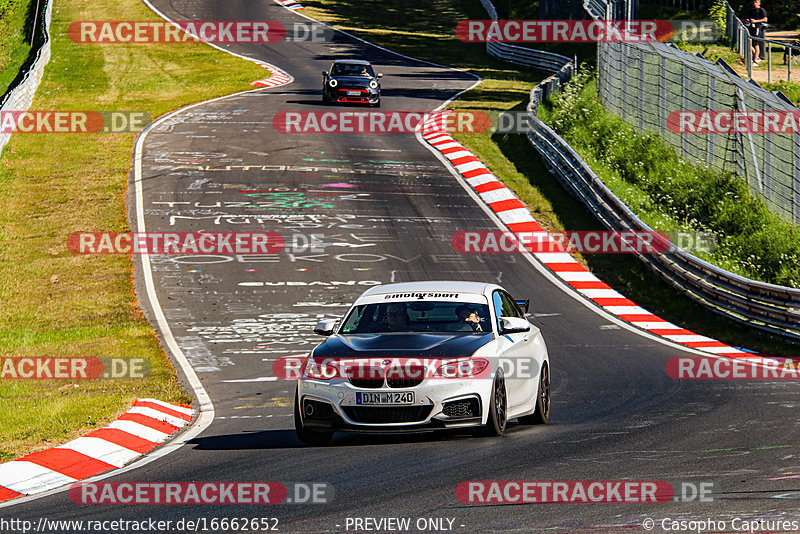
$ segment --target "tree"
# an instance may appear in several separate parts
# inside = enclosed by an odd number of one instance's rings
[[[582,0],[540,0],[539,7],[539,20],[582,19],[588,18],[584,9]]]
[[[767,11],[769,23],[774,26],[779,26],[791,29],[796,29],[800,27],[800,0],[788,0],[778,1],[774,0],[769,2],[765,1],[761,4]],[[749,4],[747,9],[751,8]]]

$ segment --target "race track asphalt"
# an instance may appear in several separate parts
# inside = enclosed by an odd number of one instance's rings
[[[63,492],[4,509],[2,515],[20,518],[117,519],[224,517],[278,517],[280,532],[344,532],[347,517],[452,517],[454,532],[624,532],[640,530],[643,519],[683,518],[728,520],[735,518],[796,518],[800,484],[796,479],[770,480],[788,472],[799,472],[795,385],[789,382],[678,382],[665,375],[667,359],[689,353],[618,326],[551,282],[523,256],[510,254],[457,254],[450,245],[453,233],[463,230],[495,230],[497,225],[445,166],[411,134],[283,134],[274,130],[272,120],[279,111],[326,111],[320,100],[321,73],[334,58],[365,57],[384,73],[382,110],[430,111],[476,82],[469,74],[404,58],[337,33],[334,42],[231,46],[236,52],[275,64],[295,77],[293,84],[220,99],[173,114],[144,135],[142,161],[143,205],[136,205],[132,176],[128,218],[135,229],[137,208],[143,210],[147,231],[276,231],[287,237],[323,234],[324,251],[283,252],[272,257],[218,256],[150,257],[157,297],[171,331],[213,400],[216,418],[207,429],[178,451],[108,481],[233,481],[326,482],[335,489],[329,504],[282,504],[269,507],[235,506],[78,506]],[[443,279],[498,282],[518,298],[531,298],[531,321],[541,328],[550,351],[553,385],[552,423],[538,428],[513,425],[502,439],[432,434],[380,437],[338,434],[328,447],[302,446],[295,437],[291,413],[293,383],[256,380],[273,375],[272,362],[279,356],[305,353],[322,339],[310,332],[319,317],[339,317],[358,294],[374,283]],[[715,483],[715,502],[672,502],[661,504],[576,504],[468,505],[456,499],[456,485],[465,480],[624,480]],[[173,19],[307,21],[272,2],[156,1],[157,8]],[[137,260],[137,295],[150,320],[154,315]]]

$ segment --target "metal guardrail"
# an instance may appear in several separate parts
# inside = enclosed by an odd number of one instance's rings
[[[540,96],[540,100],[548,97],[550,93],[559,89],[563,83],[569,80],[576,70],[578,60],[558,54],[495,41],[489,41],[486,47],[489,54],[502,60],[548,72],[555,73],[543,81],[534,89]],[[492,20],[498,20],[498,14],[495,7],[490,0],[480,0]]]
[[[675,246],[663,254],[637,254],[642,261],[668,283],[706,308],[740,323],[755,327],[793,342],[800,342],[800,290],[751,280],[712,265]],[[653,230],[633,213],[628,206],[609,189],[575,151],[537,116],[539,103],[551,92],[561,86],[575,71],[575,63],[562,55],[564,61],[560,66],[553,64],[550,72],[559,70],[531,91],[527,109],[532,127],[527,136],[553,174],[560,179],[564,186],[589,207],[608,230],[653,232]],[[550,59],[531,49],[521,52],[511,45],[492,46],[494,56],[516,62],[528,59],[529,55],[536,55],[536,64],[545,65]],[[480,0],[494,20],[498,17],[489,0]]]
[[[749,44],[755,41],[762,44],[759,47],[759,58],[765,55],[768,62],[767,79],[767,83],[772,83],[772,52],[773,44],[783,48],[783,56],[787,71],[786,81],[791,81],[792,71],[792,63],[797,61],[800,65],[800,46],[793,45],[779,41],[752,36],[748,35]],[[749,77],[752,77],[752,73],[753,61],[752,52],[747,52],[744,57]]]
[[[0,112],[11,111],[25,111],[29,109],[33,101],[34,95],[44,74],[44,67],[49,62],[51,46],[49,29],[51,20],[52,0],[47,0],[45,7],[45,13],[41,22],[44,41],[36,54],[36,58],[29,68],[20,82],[15,86],[9,89],[0,102]],[[0,133],[0,154],[9,140],[11,132]],[[38,28],[34,27],[32,31],[36,32]]]
[[[660,254],[638,254],[639,258],[672,286],[706,307],[736,321],[756,327],[792,341],[800,341],[800,290],[750,280],[712,265],[676,247],[671,247],[670,251]],[[575,151],[559,136],[535,115],[536,104],[532,101],[529,107],[532,130],[527,134],[530,141],[541,155],[548,167],[570,191],[587,205],[607,229],[620,231],[653,232],[651,228],[640,219],[605,185]]]
[[[617,18],[613,14],[613,6],[604,0],[583,0],[583,4],[584,10],[591,15],[593,19],[613,20]]]
[[[509,62],[518,64],[534,68],[545,71],[560,71],[565,65],[573,62],[573,60],[565,56],[557,54],[499,42],[492,41],[487,44],[487,50],[489,54]]]
[[[759,60],[768,60],[767,80],[769,84],[772,80],[772,49],[774,45],[783,48],[784,63],[787,70],[786,80],[791,81],[793,60],[800,62],[800,46],[779,41],[751,35],[748,26],[739,19],[730,3],[726,1],[724,4],[726,12],[726,25],[725,34],[730,42],[730,46],[744,59],[748,75],[752,79],[753,55],[753,41],[761,43],[758,52]]]

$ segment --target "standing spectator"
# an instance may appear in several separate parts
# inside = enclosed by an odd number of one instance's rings
[[[763,37],[763,26],[767,21],[767,13],[761,6],[760,0],[753,0],[753,7],[750,11],[748,17],[743,22],[748,25],[748,29],[751,36],[756,37]],[[760,61],[759,56],[759,50],[762,45],[756,41],[752,41],[753,45],[752,47],[753,59],[754,64],[758,65]]]

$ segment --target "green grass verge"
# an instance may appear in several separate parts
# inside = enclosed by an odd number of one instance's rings
[[[306,0],[308,15],[328,22],[368,40],[411,56],[470,70],[484,76],[484,82],[452,103],[449,107],[487,111],[525,109],[530,88],[544,75],[519,70],[506,63],[500,63],[486,54],[484,45],[460,43],[453,37],[455,25],[462,18],[486,19],[485,13],[477,0],[436,0],[406,8],[407,3],[400,0],[359,0],[346,2],[342,0]],[[454,136],[478,157],[525,202],[540,224],[551,231],[603,229],[593,215],[563,189],[559,182],[549,173],[525,137],[517,134],[488,133],[458,134]],[[779,342],[709,312],[692,301],[678,294],[654,275],[634,256],[594,254],[578,258],[601,279],[642,306],[668,320],[729,343],[777,355],[796,354],[797,347]],[[573,49],[561,48],[556,50],[570,56]],[[591,52],[581,57],[592,58]]]
[[[156,338],[155,332],[140,312],[133,291],[131,258],[122,256],[74,256],[66,248],[67,235],[76,231],[127,231],[125,198],[134,134],[14,134],[2,155],[0,173],[0,357],[147,357],[153,373],[145,380],[35,381],[0,380],[0,461],[72,439],[121,414],[136,397],[155,397],[169,401],[188,402],[192,399],[178,387],[175,374]],[[115,45],[76,44],[67,38],[67,28],[73,20],[160,20],[138,0],[59,0],[52,19],[52,55],[31,110],[108,110],[145,111],[153,118],[192,102],[253,88],[248,83],[268,76],[267,70],[199,43]]]
[[[776,83],[761,83],[760,85],[766,89],[772,91],[780,91],[793,102],[795,105],[800,106],[800,84],[783,80]]]
[[[0,98],[6,93],[12,82],[18,75],[20,69],[27,60],[31,49],[30,44],[30,37],[26,32],[29,8],[35,4],[35,0],[0,0]]]

